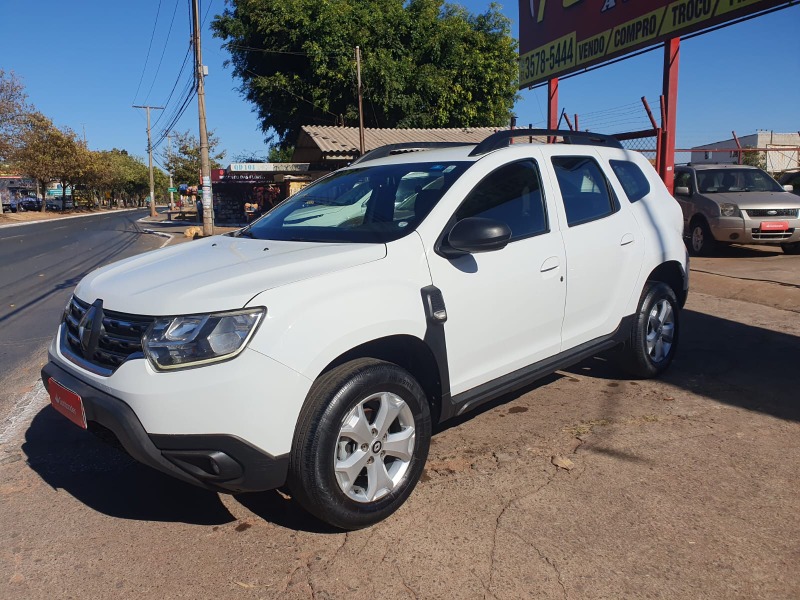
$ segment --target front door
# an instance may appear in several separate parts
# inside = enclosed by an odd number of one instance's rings
[[[431,252],[429,261],[433,283],[443,292],[448,318],[445,328],[451,394],[456,395],[557,353],[560,348],[565,296],[564,272],[565,254],[559,231],[555,225],[553,200],[544,196],[538,162],[532,159],[524,159],[493,170],[473,188],[456,212],[454,221],[470,217],[482,217],[507,222],[512,232],[510,243],[501,250],[471,254],[450,260]]]

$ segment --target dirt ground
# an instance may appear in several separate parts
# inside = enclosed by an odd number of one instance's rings
[[[682,318],[680,349],[671,370],[660,380],[635,381],[624,378],[604,357],[596,357],[448,425],[435,435],[424,477],[408,501],[392,518],[368,529],[344,534],[314,521],[278,492],[223,497],[188,486],[137,464],[68,424],[48,406],[32,364],[26,387],[16,390],[28,419],[0,442],[0,598],[387,598],[720,599],[792,599],[800,597],[800,484],[800,407],[796,376],[800,357],[800,259],[766,249],[736,249],[719,257],[693,260],[692,291]]]

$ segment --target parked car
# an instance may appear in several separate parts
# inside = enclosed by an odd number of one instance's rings
[[[68,210],[74,208],[74,205],[71,197],[67,197],[65,201],[61,196],[57,197],[48,197],[46,200],[46,210],[58,211],[63,210]]]
[[[377,152],[304,188],[241,230],[137,256],[93,271],[79,283],[68,303],[41,375],[54,408],[78,426],[114,435],[134,458],[181,480],[216,491],[239,492],[288,487],[294,500],[319,518],[343,530],[367,526],[387,517],[406,500],[423,472],[434,426],[602,351],[616,348],[614,355],[634,377],[655,377],[669,367],[680,337],[680,315],[688,290],[688,257],[682,238],[681,211],[647,160],[604,135],[563,133],[572,144],[508,144],[512,135],[533,136],[543,132],[525,129],[495,133],[480,144],[406,153]]]
[[[3,198],[2,202],[3,212],[17,212],[18,208],[18,203],[17,199],[13,199],[9,198],[10,199]]]
[[[800,195],[800,168],[784,172],[779,178],[779,182],[787,191],[791,191],[795,194]],[[791,186],[791,190],[790,190],[785,186]]]
[[[20,199],[19,204],[24,210],[33,211],[37,211],[41,210],[42,201],[35,197],[27,197]]]
[[[800,199],[786,190],[764,171],[756,167],[740,165],[704,164],[698,165],[679,166],[675,168],[674,194],[682,208],[684,221],[684,231],[690,251],[697,255],[710,254],[719,243],[780,245],[786,254],[800,254]]]

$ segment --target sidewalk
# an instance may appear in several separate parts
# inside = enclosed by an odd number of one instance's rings
[[[167,235],[173,238],[173,242],[190,241],[193,237],[185,237],[184,232],[191,227],[200,227],[202,231],[202,223],[195,220],[168,220],[166,214],[159,213],[154,217],[146,216],[138,220],[138,221],[144,229],[158,235]],[[237,226],[214,226],[213,231],[213,235],[219,235],[240,229],[243,225]]]

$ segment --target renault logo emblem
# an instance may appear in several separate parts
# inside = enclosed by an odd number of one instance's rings
[[[94,353],[101,333],[103,317],[102,304],[102,300],[98,299],[91,306],[84,315],[79,324],[78,333],[81,349],[85,358],[90,359]]]

